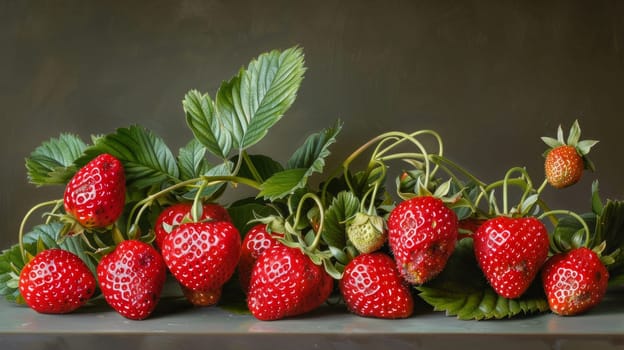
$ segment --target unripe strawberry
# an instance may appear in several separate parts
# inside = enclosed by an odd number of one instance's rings
[[[346,230],[348,239],[359,252],[363,254],[371,253],[381,248],[387,239],[387,231],[385,230],[383,218],[376,215],[370,215],[359,212],[346,226]]]
[[[580,180],[585,169],[594,170],[594,167],[588,156],[591,149],[598,141],[592,140],[580,140],[581,129],[577,120],[571,126],[567,140],[564,137],[563,131],[560,124],[557,131],[557,138],[547,137],[542,137],[542,139],[549,147],[544,154],[545,158],[544,166],[546,179],[550,185],[556,188],[564,188],[572,185],[576,183]]]

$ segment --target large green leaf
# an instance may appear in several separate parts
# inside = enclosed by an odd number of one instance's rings
[[[143,189],[169,181],[179,181],[179,171],[175,157],[162,139],[147,129],[137,126],[130,127],[117,129],[115,133],[105,135],[97,139],[94,145],[89,147],[85,151],[86,157],[81,160],[85,163],[100,153],[108,153],[118,158],[124,166],[129,187]]]
[[[243,162],[241,167],[237,175],[241,177],[245,177],[250,179],[254,179],[257,175],[260,179],[256,179],[263,181],[269,178],[276,173],[284,170],[283,166],[278,162],[268,156],[259,154],[257,155],[248,155],[248,159],[249,159],[251,163],[251,167],[247,162]],[[237,158],[232,161],[236,163]],[[253,170],[250,168],[253,167]]]
[[[272,126],[278,121],[294,102],[305,71],[303,53],[301,49],[294,47],[281,52],[276,50],[261,55],[250,63],[246,69],[241,69],[237,76],[222,84],[216,96],[215,107],[216,116],[231,133],[233,147],[242,150],[249,148],[261,140]]]
[[[420,292],[419,296],[426,302],[434,307],[435,311],[443,311],[449,316],[455,316],[459,319],[467,320],[472,319],[476,320],[509,318],[514,316],[545,312],[549,310],[549,306],[538,279],[529,290],[520,297],[515,299],[509,299],[499,296],[489,285],[478,267],[473,251],[472,238],[465,238],[459,241],[455,250],[442,273],[431,282],[415,288]]]
[[[74,163],[82,154],[87,145],[77,136],[70,134],[64,133],[57,138],[53,138],[45,142],[35,149],[26,160],[27,175],[30,182],[37,185],[62,184],[66,184],[76,171]]]
[[[230,132],[225,127],[223,123],[223,118],[218,118],[215,112],[214,102],[210,98],[208,94],[202,94],[195,90],[191,90],[185,96],[183,103],[183,107],[186,114],[186,118],[187,124],[193,133],[196,139],[208,149],[213,154],[222,158],[226,158],[232,147],[232,140]]]

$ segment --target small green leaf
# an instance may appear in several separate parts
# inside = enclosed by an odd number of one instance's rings
[[[581,155],[583,156],[588,154],[593,146],[594,146],[600,141],[594,140],[585,140],[578,142],[578,143],[576,147]]]
[[[225,127],[222,120],[215,113],[215,108],[214,103],[207,94],[202,94],[195,90],[191,90],[185,96],[183,103],[183,107],[186,114],[186,122],[196,139],[207,148],[210,152],[218,157],[226,159],[232,147],[232,139],[229,131]]]
[[[343,123],[338,119],[333,127],[329,128],[317,133],[310,135],[305,141],[303,145],[296,150],[287,163],[287,168],[307,168],[309,169],[308,173],[317,172],[321,172],[325,164],[325,159],[330,153],[328,149],[330,145],[336,142],[336,136],[338,135],[342,128]]]
[[[179,177],[179,171],[176,159],[163,140],[147,129],[137,126],[117,129],[115,133],[109,134],[98,138],[96,143],[85,150],[86,156],[80,159],[81,164],[85,164],[99,154],[108,153],[119,159],[124,165],[128,187],[133,187],[141,189],[156,185],[160,185],[168,181],[177,181]]]
[[[276,173],[260,185],[262,186],[258,196],[272,201],[274,200],[283,198],[290,194],[294,193],[298,189],[304,187],[306,183],[306,174],[309,169],[301,168],[294,169],[289,169]]]
[[[39,186],[43,185],[58,184],[66,184],[69,180],[73,176],[77,169],[73,163],[79,158],[86,147],[86,145],[78,136],[64,133],[57,138],[53,138],[45,142],[34,150],[26,160],[27,175],[30,182]]]
[[[189,143],[179,150],[178,161],[178,166],[180,170],[180,174],[181,180],[187,180],[196,178],[206,173],[210,168],[210,167],[205,158],[207,149],[198,140],[194,139],[189,142]]]
[[[551,148],[555,148],[562,145],[564,144],[560,141],[554,138],[548,137],[541,137],[542,141]]]
[[[35,246],[41,245],[38,250],[54,248],[60,248],[73,253],[82,259],[93,273],[95,273],[97,262],[88,254],[82,237],[78,236],[67,236],[61,237],[60,234],[64,224],[57,222],[52,222],[47,224],[38,225],[32,228],[32,230],[25,234],[23,238],[23,242]]]
[[[333,200],[331,204],[326,210],[325,215],[324,228],[322,234],[322,238],[330,247],[334,247],[340,250],[346,247],[346,220],[354,216],[359,212],[360,204],[359,199],[351,192],[344,191],[339,193]]]
[[[580,141],[581,131],[580,126],[578,122],[578,120],[575,120],[572,125],[569,132],[567,142],[568,145],[576,146],[579,142]]]
[[[238,203],[234,203],[227,209],[232,219],[234,226],[237,227],[243,237],[252,227],[259,223],[255,221],[258,218],[268,217],[277,214],[274,208],[271,207],[262,202],[254,200],[246,201]]]

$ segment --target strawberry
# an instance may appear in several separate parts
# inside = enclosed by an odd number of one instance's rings
[[[487,220],[481,225],[473,236],[474,240],[474,250],[477,262],[493,289],[500,295],[506,298],[516,298],[522,295],[530,285],[548,256],[549,246],[549,239],[547,230],[543,223],[534,217],[526,217],[514,218],[502,216]]]
[[[153,311],[157,305],[166,279],[166,267],[160,254],[149,244],[136,240],[126,240],[117,245],[113,251],[102,258],[97,268],[97,273],[101,289],[107,303],[120,314],[128,319],[139,320],[147,318]]]
[[[333,279],[322,267],[313,263],[309,256],[303,253],[300,248],[288,247],[280,243],[268,249],[258,259],[253,268],[247,301],[249,310],[258,320],[275,320],[304,314],[318,307],[327,300],[333,289]]]
[[[458,220],[456,214],[444,204],[441,199],[431,196],[418,196],[401,202],[391,212],[387,223],[389,244],[394,256],[398,269],[403,277],[411,284],[421,284],[430,280],[441,272],[445,266],[448,259],[454,250],[458,235]]]
[[[196,306],[201,306],[205,307],[212,306],[217,304],[221,296],[222,292],[222,288],[218,288],[214,290],[204,291],[200,291],[192,290],[181,285],[181,289],[186,299],[192,304]]]
[[[578,182],[582,176],[584,168],[584,163],[582,157],[577,151],[575,147],[568,145],[563,145],[552,149],[546,154],[545,165],[545,173],[548,181],[554,188],[562,188],[570,186]]]
[[[213,291],[223,286],[233,274],[239,261],[241,248],[241,240],[238,230],[228,221],[208,221],[206,222],[191,222],[180,225],[165,237],[161,250],[165,263],[173,275],[182,286],[191,290],[204,292]]]
[[[352,220],[347,223],[346,230],[348,239],[359,252],[364,254],[371,253],[381,248],[387,239],[387,231],[384,226],[384,222],[382,217],[359,212],[355,216]]]
[[[20,293],[29,307],[38,312],[56,314],[72,312],[86,303],[92,296],[96,288],[96,279],[84,262],[76,255],[68,251],[57,248],[51,248],[39,253],[21,269],[18,286]]]
[[[409,287],[398,271],[395,263],[392,258],[382,252],[376,252],[369,254],[363,254],[356,257],[346,265],[343,276],[339,283],[341,293],[349,310],[357,315],[369,317],[392,319],[409,317],[413,313],[414,302]]]
[[[609,278],[609,273],[597,254],[589,248],[583,247],[562,253],[551,256],[545,264],[541,274],[543,286],[546,293],[550,308],[555,313],[562,315],[576,315],[587,311],[601,302],[606,292]]]
[[[100,154],[76,172],[65,188],[63,200],[66,213],[81,227],[71,228],[75,234],[85,229],[91,229],[104,228],[114,223],[119,217],[124,209],[126,190],[124,169],[122,163],[110,154]]]
[[[249,288],[249,284],[254,263],[264,251],[271,247],[280,244],[275,237],[283,237],[283,234],[277,233],[268,233],[266,224],[257,224],[248,231],[243,240],[240,260],[238,266],[238,274],[240,286],[245,293],[247,293]]]
[[[580,135],[581,131],[577,120],[571,127],[567,140],[565,140],[561,126],[558,127],[557,135],[557,139],[549,137],[542,137],[542,139],[549,147],[545,153],[545,161],[544,166],[546,179],[550,185],[556,188],[563,188],[568,187],[576,183],[580,180],[585,169],[593,170],[594,166],[588,157],[589,150],[599,141],[591,140],[580,140]]]
[[[158,248],[162,247],[162,243],[167,234],[168,234],[186,218],[190,220],[190,216],[192,205],[190,202],[180,202],[172,205],[166,208],[160,213],[155,222],[154,228],[155,234],[155,243]],[[200,221],[231,221],[229,214],[225,208],[218,204],[214,203],[204,203],[202,206],[202,213]]]

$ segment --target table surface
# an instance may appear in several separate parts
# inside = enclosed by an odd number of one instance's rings
[[[176,299],[163,299],[152,317],[141,321],[127,320],[102,303],[85,307],[71,314],[61,315],[46,315],[0,300],[0,349],[21,348],[43,349],[62,348],[91,349],[116,347],[134,349],[184,348],[208,343],[223,348],[275,348],[281,345],[296,349],[321,348],[360,349],[386,347],[418,349],[444,348],[450,346],[489,348],[504,346],[506,350],[515,349],[588,349],[624,349],[624,292],[609,293],[604,302],[587,314],[571,317],[562,317],[550,313],[502,320],[464,321],[422,308],[411,317],[403,320],[385,320],[359,317],[348,313],[342,306],[324,306],[304,316],[276,321],[259,321],[249,314],[218,307],[194,308]]]

